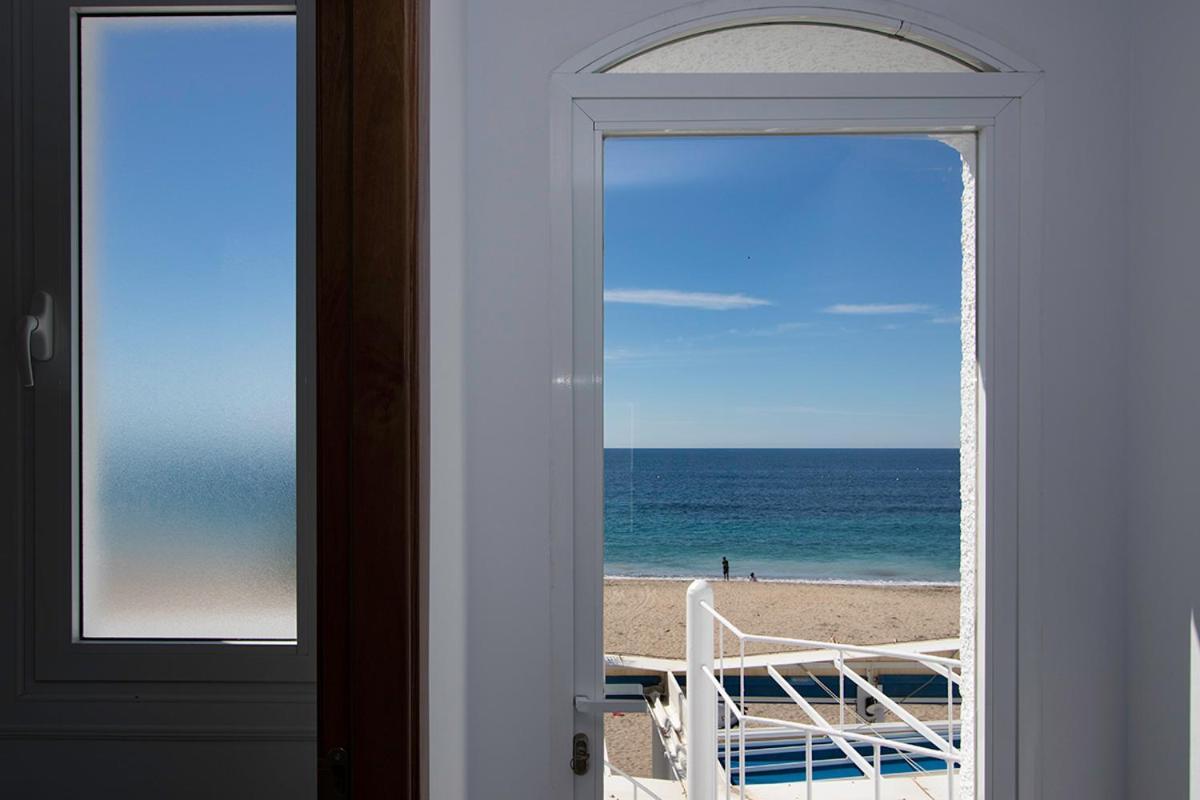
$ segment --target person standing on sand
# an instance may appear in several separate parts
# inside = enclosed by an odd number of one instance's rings
[[[723,556],[722,560],[723,580],[728,581],[729,579],[729,562],[727,558]]]

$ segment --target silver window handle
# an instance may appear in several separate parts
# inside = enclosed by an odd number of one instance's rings
[[[21,319],[18,327],[19,331],[18,355],[23,387],[34,387],[33,361],[49,361],[53,355],[53,301],[50,295],[42,290],[34,293],[31,303],[30,312]]]

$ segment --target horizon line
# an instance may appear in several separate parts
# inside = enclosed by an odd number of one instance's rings
[[[951,446],[935,446],[931,445],[915,446],[774,446],[754,445],[746,446],[712,445],[656,446],[628,446],[604,445],[603,449],[626,450],[634,449],[685,450],[694,449],[717,450],[961,450],[961,445]]]

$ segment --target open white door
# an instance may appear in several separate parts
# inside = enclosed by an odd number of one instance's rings
[[[970,73],[953,75],[557,75],[554,81],[554,198],[552,318],[554,373],[552,460],[552,626],[554,670],[552,729],[563,770],[552,773],[562,797],[599,798],[605,775],[602,714],[628,705],[605,695],[604,621],[604,341],[603,164],[606,137],[795,134],[926,134],[978,141],[979,202],[978,319],[970,430],[979,437],[974,453],[971,539],[963,550],[962,747],[965,753],[957,796],[1005,795],[1015,779],[1015,683],[1016,478],[1017,332],[1020,310],[1016,278],[1022,267],[1018,197],[1029,188],[1018,153],[1022,122],[1018,99],[1036,83],[1036,75]],[[989,761],[983,759],[985,736]]]

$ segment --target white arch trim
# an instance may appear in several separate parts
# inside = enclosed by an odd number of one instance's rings
[[[599,73],[637,54],[678,39],[722,28],[773,22],[804,22],[846,26],[893,36],[946,53],[982,71],[1037,73],[1041,71],[1036,65],[1005,47],[943,18],[891,0],[824,0],[820,4],[779,2],[761,6],[749,6],[737,0],[704,0],[654,16],[604,38],[561,64],[554,73]]]

